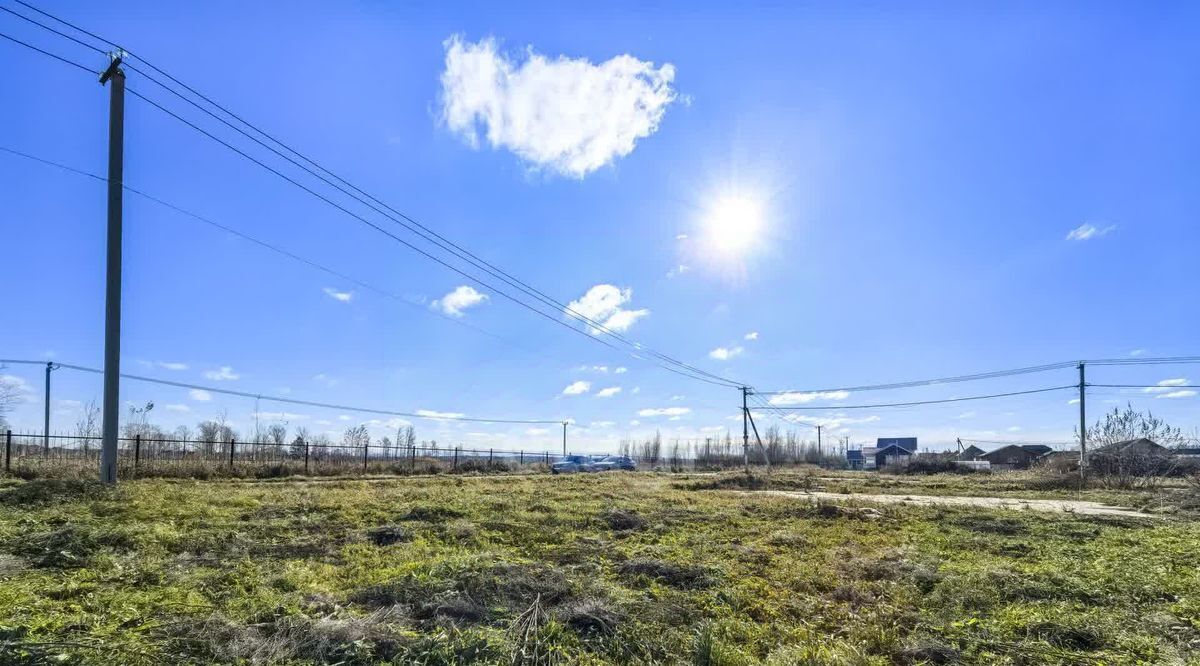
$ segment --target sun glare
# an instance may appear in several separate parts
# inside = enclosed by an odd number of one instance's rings
[[[763,214],[761,206],[757,200],[741,195],[723,196],[715,201],[705,217],[704,224],[708,245],[718,253],[729,256],[740,256],[753,247],[762,232],[763,222]]]

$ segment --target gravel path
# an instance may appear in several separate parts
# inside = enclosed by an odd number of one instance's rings
[[[1114,516],[1138,518],[1161,518],[1155,515],[1131,509],[1109,506],[1095,502],[1071,500],[957,496],[897,495],[882,494],[780,491],[749,491],[806,499],[810,501],[822,501],[843,502],[852,500],[885,504],[907,504],[923,506],[967,506],[998,509],[1025,510],[1092,515]]]

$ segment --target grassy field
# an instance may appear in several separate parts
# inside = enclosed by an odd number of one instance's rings
[[[1200,524],[1178,517],[1138,520],[961,509],[812,504],[790,498],[711,488],[713,477],[614,474],[564,477],[514,476],[302,481],[136,481],[114,491],[74,481],[12,482],[0,488],[0,664],[312,663],[483,664],[1143,664],[1200,663]],[[777,482],[806,483],[798,474]]]

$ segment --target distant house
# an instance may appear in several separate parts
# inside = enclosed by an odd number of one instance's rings
[[[914,437],[907,438],[879,438],[874,452],[875,467],[880,468],[890,465],[905,463],[915,454],[918,446],[918,440]]]
[[[1039,444],[1023,444],[1021,447],[1040,457],[1052,452],[1053,450],[1050,446]]]
[[[1126,440],[1105,445],[1093,449],[1091,453],[1098,455],[1121,456],[1166,456],[1171,454],[1170,450],[1147,438],[1138,438],[1136,439]]]
[[[969,461],[979,460],[981,456],[985,453],[982,449],[974,445],[971,445],[962,450],[957,457],[958,460]]]
[[[864,467],[864,457],[862,449],[848,449],[846,452],[846,458],[849,469],[854,470],[862,470]]]
[[[978,459],[988,461],[992,469],[999,471],[1028,469],[1033,462],[1051,450],[1047,446],[1044,452],[1039,450],[1037,446],[1007,445],[981,455]]]
[[[1196,447],[1178,447],[1169,451],[1174,455],[1182,457],[1200,457],[1200,448]]]

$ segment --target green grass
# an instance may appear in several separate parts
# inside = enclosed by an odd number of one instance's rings
[[[10,482],[0,489],[0,664],[312,663],[527,664],[1075,664],[1200,663],[1200,525],[1180,519],[1137,521],[960,509],[815,505],[785,497],[689,488],[698,480],[666,475],[607,475],[249,482],[145,480],[123,484],[114,491],[79,482]]]

